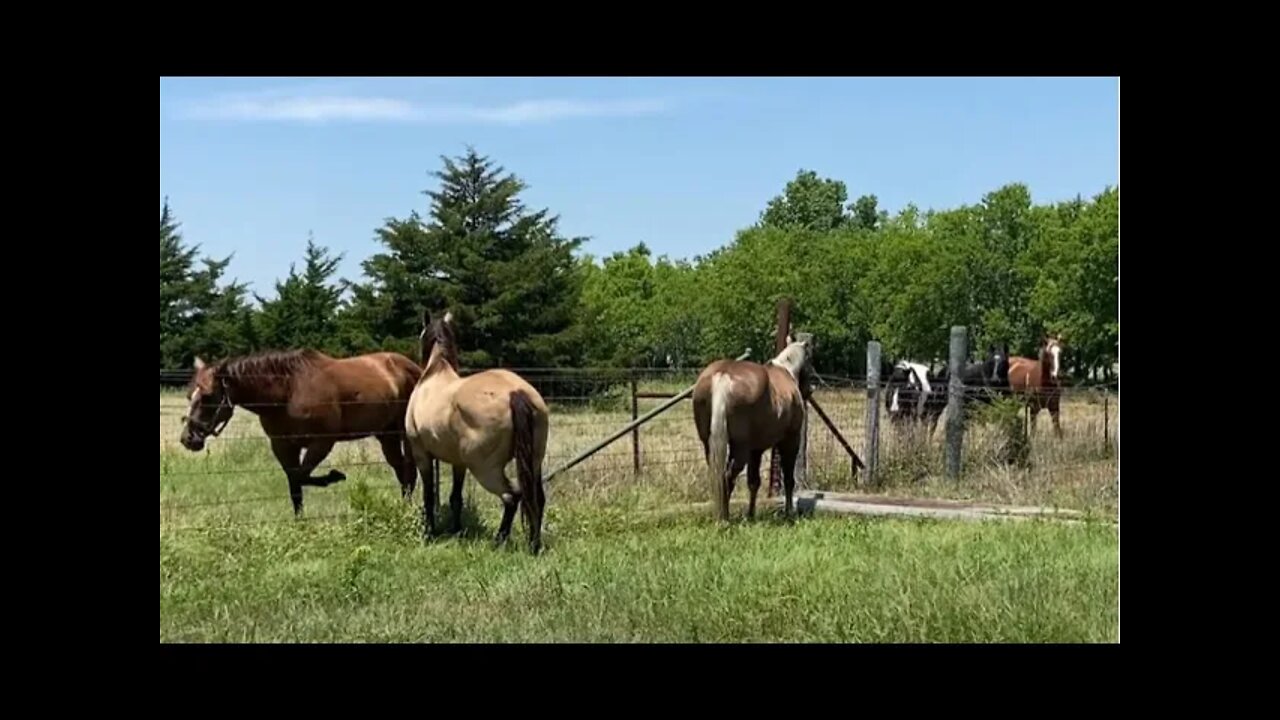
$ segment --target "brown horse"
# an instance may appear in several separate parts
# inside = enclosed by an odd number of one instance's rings
[[[434,320],[424,312],[421,338],[424,366],[403,421],[412,454],[424,478],[424,540],[435,534],[435,492],[431,466],[433,457],[451,465],[454,473],[450,502],[453,533],[462,531],[463,482],[468,468],[484,488],[500,498],[505,509],[494,544],[502,545],[508,539],[516,508],[520,506],[527,527],[529,547],[533,555],[541,551],[541,528],[545,507],[542,468],[549,432],[549,411],[538,391],[517,375],[501,368],[460,377],[451,312]],[[505,475],[505,467],[514,457],[519,487],[513,487]]]
[[[1059,421],[1061,390],[1060,367],[1062,347],[1061,339],[1056,336],[1050,336],[1042,343],[1038,360],[1021,357],[1010,358],[1010,367],[1008,375],[1010,387],[1014,393],[1025,397],[1031,412],[1032,429],[1040,409],[1049,409],[1056,436],[1060,438],[1064,435]]]
[[[346,479],[342,472],[332,469],[324,478],[310,476],[337,443],[376,435],[387,463],[394,469],[404,497],[412,495],[416,478],[414,465],[405,452],[403,419],[407,404],[421,370],[406,356],[393,353],[376,353],[340,359],[309,349],[228,358],[210,365],[197,357],[189,392],[189,408],[179,440],[188,450],[199,451],[225,428],[237,405],[257,415],[270,442],[271,450],[285,472],[295,514],[301,514],[303,505],[302,486],[326,486]]]
[[[707,366],[699,376],[692,396],[695,424],[706,455],[713,494],[715,517],[722,521],[728,520],[730,498],[738,475],[747,467],[750,497],[747,518],[754,518],[758,490],[761,483],[760,468],[763,452],[769,448],[781,454],[787,516],[793,513],[794,468],[799,451],[804,417],[804,405],[812,391],[812,345],[806,341],[795,341],[789,337],[787,346],[778,356],[763,364],[748,361],[718,360]]]

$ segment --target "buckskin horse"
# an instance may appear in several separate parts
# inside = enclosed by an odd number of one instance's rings
[[[1040,409],[1049,409],[1056,436],[1060,438],[1064,436],[1059,420],[1061,391],[1060,368],[1060,358],[1063,346],[1060,336],[1047,336],[1041,346],[1038,360],[1022,357],[1012,357],[1009,375],[1011,390],[1025,398],[1030,409],[1032,431]]]
[[[529,548],[535,556],[541,549],[541,529],[545,508],[545,494],[542,481],[542,467],[549,433],[549,411],[540,394],[524,379],[505,369],[492,369],[460,378],[458,355],[450,312],[434,320],[424,311],[421,344],[425,364],[403,421],[410,449],[424,479],[424,541],[435,534],[435,493],[431,465],[433,457],[453,466],[453,481],[450,502],[453,534],[462,531],[463,482],[469,469],[483,487],[501,499],[504,510],[495,545],[507,542],[517,506],[521,509],[527,527]],[[515,458],[518,486],[513,486],[506,477],[505,466]]]
[[[750,496],[747,519],[754,518],[758,490],[761,483],[760,468],[763,452],[771,448],[779,454],[783,471],[786,516],[791,516],[793,509],[794,469],[799,450],[804,417],[804,405],[812,391],[812,344],[789,337],[787,347],[774,358],[763,364],[748,361],[718,360],[707,366],[698,377],[692,397],[695,423],[707,459],[715,517],[722,522],[729,519],[729,500],[738,476],[746,466]]]
[[[415,468],[405,449],[403,420],[407,404],[421,371],[415,363],[401,354],[381,352],[340,359],[309,349],[231,357],[209,365],[197,357],[188,396],[189,404],[179,442],[190,451],[199,452],[210,438],[217,437],[229,422],[237,406],[257,415],[275,457],[286,474],[295,516],[303,510],[303,486],[324,487],[345,479],[346,475],[335,469],[321,478],[310,475],[338,443],[376,436],[387,463],[394,469],[405,499],[412,495],[416,481]]]

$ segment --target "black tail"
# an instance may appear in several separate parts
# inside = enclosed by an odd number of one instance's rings
[[[521,506],[529,536],[530,549],[535,555],[541,550],[541,528],[545,507],[545,497],[540,469],[535,457],[535,409],[527,394],[523,391],[515,391],[510,394],[510,407],[512,415],[513,439],[513,452],[517,468],[517,475],[521,489]]]

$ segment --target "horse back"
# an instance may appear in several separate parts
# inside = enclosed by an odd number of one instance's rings
[[[1038,386],[1041,378],[1041,365],[1039,361],[1023,357],[1011,357],[1008,377],[1011,389],[1019,391]]]
[[[712,378],[722,373],[731,377],[730,391],[725,403],[730,435],[738,442],[745,442],[753,446],[760,444],[771,445],[779,432],[799,427],[803,414],[803,403],[796,383],[787,371],[781,367],[737,360],[721,360],[710,364],[700,375],[694,391],[695,420],[702,435],[704,424],[709,425]]]

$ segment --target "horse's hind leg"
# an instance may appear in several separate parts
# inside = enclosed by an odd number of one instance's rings
[[[749,493],[750,493],[749,504],[747,515],[748,519],[754,519],[758,491],[761,484],[761,480],[760,473],[763,451],[764,450],[751,452],[748,459],[747,469]]]
[[[496,546],[507,542],[515,514],[522,498],[521,493],[513,489],[510,483],[506,478],[502,466],[495,469],[473,470],[477,480],[483,487],[499,496],[503,504],[503,514],[499,529],[494,540]]]
[[[725,509],[727,514],[727,504],[734,490],[737,478],[748,464],[749,452],[739,446],[731,445],[728,462],[723,480],[725,484]]]
[[[453,481],[450,499],[450,508],[452,516],[451,523],[451,533],[460,534],[463,528],[462,518],[463,504],[463,489],[466,471],[465,465],[453,466]]]
[[[410,499],[414,490],[417,470],[412,459],[407,451],[407,446],[402,437],[398,435],[393,434],[379,436],[379,440],[385,461],[391,466],[396,475],[402,491],[402,498],[406,500]]]
[[[790,518],[793,514],[793,496],[795,484],[795,466],[799,453],[799,438],[792,440],[785,440],[777,446],[781,454],[785,499],[785,515]]]

